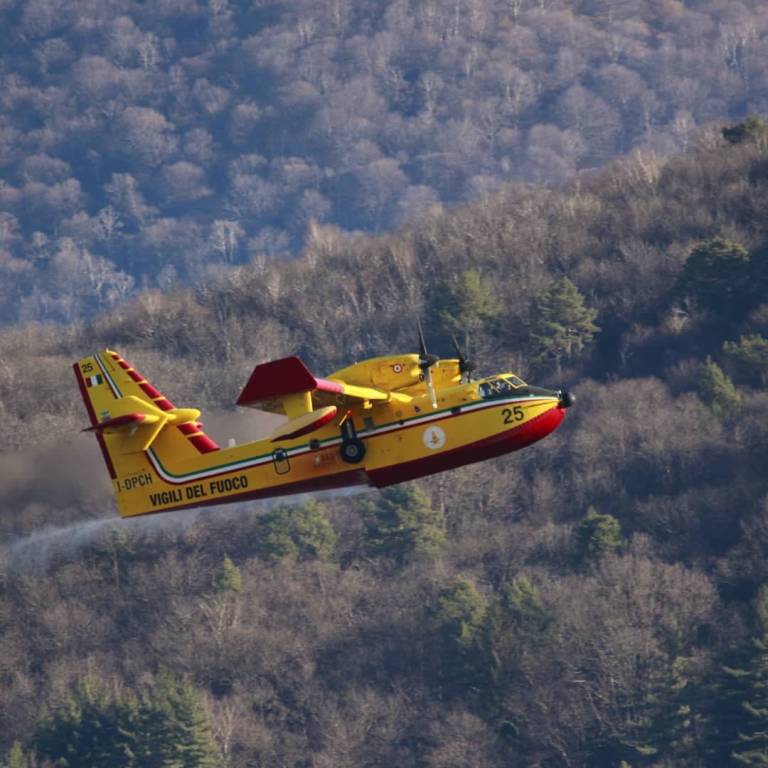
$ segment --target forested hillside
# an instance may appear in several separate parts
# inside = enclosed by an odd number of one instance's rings
[[[0,403],[5,452],[0,463],[0,750],[9,765],[136,766],[406,766],[436,768],[523,766],[758,766],[766,753],[765,677],[768,660],[768,231],[768,130],[752,118],[667,161],[639,152],[564,190],[513,186],[450,214],[433,211],[409,228],[387,236],[348,236],[331,226],[314,226],[301,257],[289,262],[258,259],[210,277],[196,288],[145,292],[88,321],[56,326],[24,325],[0,331]],[[535,384],[569,383],[579,398],[559,432],[521,453],[386,491],[116,521],[105,472],[91,437],[76,434],[86,420],[69,367],[72,360],[105,343],[117,347],[180,404],[201,406],[213,436],[244,435],[260,426],[226,411],[255,363],[298,351],[320,375],[363,356],[415,349],[415,317],[421,316],[435,351],[449,353],[447,333],[467,331],[474,355],[487,372],[514,368]]]
[[[557,183],[636,148],[665,155],[687,149],[703,123],[768,112],[768,8],[762,0],[305,0],[234,2],[225,0],[1,0],[0,17],[0,322],[43,319],[67,321],[114,306],[143,288],[205,282],[213,267],[296,253],[304,246],[312,221],[352,231],[385,231],[439,205],[474,201],[512,181]]]

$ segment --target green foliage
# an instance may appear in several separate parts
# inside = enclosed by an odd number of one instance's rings
[[[35,748],[39,756],[52,760],[61,768],[90,768],[101,765],[108,765],[112,768],[131,768],[136,764],[133,760],[136,738],[134,712],[129,702],[110,696],[105,686],[91,676],[79,681],[72,696],[64,708],[42,724],[35,738]]]
[[[446,281],[438,285],[432,304],[432,312],[439,320],[443,328],[450,333],[457,334],[466,332],[473,337],[490,333],[500,316],[502,309],[493,280],[480,274],[477,270],[471,269],[462,273],[453,281]]]
[[[501,597],[494,602],[489,611],[488,631],[489,639],[491,674],[497,697],[503,698],[505,687],[518,683],[527,659],[537,654],[546,640],[554,621],[553,615],[543,604],[538,588],[526,575],[518,575],[503,591]]]
[[[389,557],[400,565],[417,556],[434,554],[445,544],[444,517],[440,509],[434,509],[428,496],[416,484],[407,484],[384,489],[380,492],[376,501],[367,503],[364,508],[366,527],[365,539],[367,549],[371,555]]]
[[[269,558],[275,560],[333,560],[337,538],[332,526],[325,515],[322,505],[312,501],[296,506],[280,505],[266,515],[263,519],[260,550]]]
[[[519,575],[504,591],[501,603],[506,621],[519,634],[523,633],[533,637],[539,637],[549,629],[553,620],[551,613],[544,607],[539,591],[535,584],[525,575]]]
[[[748,668],[751,662],[752,648],[733,649],[727,654],[726,663],[722,664],[711,677],[703,698],[706,715],[705,742],[706,753],[711,757],[711,765],[726,764],[733,761],[732,752],[739,743],[739,736],[743,729],[745,721],[743,702],[748,694],[750,675]]]
[[[225,556],[219,569],[215,575],[214,580],[214,588],[217,593],[240,593],[242,586],[242,579],[240,570],[227,555]]]
[[[20,743],[15,741],[5,761],[0,768],[29,768],[29,762]]]
[[[473,581],[465,577],[458,577],[451,586],[442,591],[438,599],[435,615],[437,625],[453,645],[463,651],[476,646],[480,640],[488,607],[487,600],[481,595]]]
[[[738,411],[741,405],[741,397],[730,379],[712,359],[708,357],[702,368],[698,383],[698,394],[703,403],[708,406],[713,413],[719,417],[732,415]]]
[[[40,756],[51,760],[60,768],[93,768],[98,765],[113,768],[212,768],[220,766],[206,716],[198,701],[196,693],[190,682],[177,679],[167,673],[162,673],[153,685],[139,699],[109,694],[104,685],[90,677],[79,682],[66,708],[43,723],[35,737],[35,749]]]
[[[739,319],[750,307],[750,257],[745,248],[736,242],[719,237],[715,237],[698,244],[687,258],[677,282],[676,289],[677,295],[686,299],[699,309],[727,318]]]
[[[740,337],[738,344],[732,341],[724,342],[723,351],[727,359],[739,369],[754,383],[759,383],[763,387],[768,386],[768,340],[757,334]]]
[[[649,680],[642,685],[643,693],[625,701],[618,727],[611,731],[596,734],[597,738],[590,749],[591,755],[588,765],[617,765],[622,759],[634,766],[684,766],[701,764],[699,760],[704,751],[702,742],[707,723],[704,710],[708,702],[701,680],[699,666],[693,659],[686,657],[671,657],[663,664],[656,664]]]
[[[553,283],[546,289],[534,296],[531,304],[528,327],[533,358],[542,361],[553,358],[559,363],[563,358],[570,359],[583,351],[592,341],[599,328],[594,322],[598,310],[586,307],[583,295],[569,278],[565,277]]]
[[[578,557],[580,561],[585,564],[595,563],[605,556],[616,553],[621,546],[621,530],[619,521],[610,514],[600,514],[594,508],[590,507],[585,516],[578,524],[575,531]]]
[[[662,756],[669,760],[675,760],[677,764],[686,765],[700,753],[702,734],[706,726],[704,711],[707,693],[703,689],[698,671],[690,658],[676,656],[667,672],[656,684],[656,689],[647,702],[650,716],[646,720],[647,725],[640,737],[640,742],[648,754]]]
[[[741,703],[744,717],[734,746],[733,757],[740,765],[757,766],[768,765],[768,586],[764,586],[759,590],[756,600],[755,610],[759,634],[752,639],[752,652],[746,671],[746,684],[745,696]]]
[[[752,140],[760,136],[765,136],[768,132],[768,127],[763,119],[756,115],[752,115],[742,122],[731,126],[723,127],[722,132],[723,138],[731,144],[738,144],[748,140]]]
[[[135,748],[135,764],[144,768],[212,768],[220,766],[206,715],[199,702],[197,694],[191,682],[173,676],[163,671],[153,687],[142,696],[138,712],[137,742]]]
[[[473,581],[465,577],[457,577],[450,586],[441,591],[434,612],[434,621],[440,646],[441,678],[446,684],[459,690],[478,686],[485,682],[487,663],[486,621],[489,607],[487,600],[478,590]]]

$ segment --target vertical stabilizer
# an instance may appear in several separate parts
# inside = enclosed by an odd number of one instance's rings
[[[95,433],[116,492],[120,512],[123,516],[133,514],[123,497],[124,493],[138,485],[155,484],[158,480],[149,452],[191,459],[219,450],[218,446],[203,430],[199,410],[191,408],[178,408],[115,351],[107,350],[79,360],[73,366],[90,422],[86,429]]]

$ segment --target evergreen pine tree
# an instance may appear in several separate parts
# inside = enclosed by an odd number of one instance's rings
[[[74,693],[63,710],[45,721],[38,730],[34,742],[35,749],[40,756],[51,760],[60,768],[91,768],[102,765],[118,768],[132,768],[132,739],[129,724],[129,711],[122,700],[110,697],[105,688],[98,680],[88,677],[78,683]]]
[[[452,334],[467,333],[475,337],[490,332],[501,314],[502,306],[497,297],[496,288],[492,279],[484,277],[474,269],[463,272],[454,282],[445,282],[438,285],[433,302],[433,313],[437,315],[443,328]]]
[[[699,396],[703,403],[708,406],[713,413],[720,417],[731,415],[738,411],[741,404],[741,397],[730,379],[723,371],[711,358],[707,357],[700,376],[698,386]]]
[[[383,489],[377,501],[367,503],[364,509],[366,524],[366,547],[371,554],[388,557],[401,564],[418,555],[433,553],[445,544],[444,519],[442,511],[433,508],[428,497],[417,485],[409,484]]]
[[[692,764],[700,754],[705,722],[704,704],[706,697],[698,671],[692,659],[678,656],[673,661],[668,673],[660,679],[655,691],[646,703],[647,713],[633,745],[639,756],[633,759],[640,764],[645,764],[639,757],[649,758],[648,762],[655,763],[659,756],[680,765]]]
[[[222,594],[231,593],[235,594],[240,592],[242,587],[242,579],[240,570],[227,555],[225,556],[219,569],[214,578],[214,587],[216,592]]]
[[[753,139],[768,134],[768,127],[762,118],[755,115],[751,115],[743,122],[722,128],[722,135],[725,140],[732,144],[738,144],[749,139]]]
[[[179,679],[164,671],[158,677],[153,687],[144,694],[139,709],[139,740],[136,751],[136,765],[142,768],[212,768],[220,765],[206,715],[199,703],[195,690],[189,681]]]
[[[434,621],[442,651],[440,655],[442,668],[441,677],[445,683],[460,690],[478,686],[484,682],[486,664],[486,622],[488,611],[488,602],[478,590],[474,582],[465,577],[458,577],[450,586],[441,591],[434,613]]]
[[[688,257],[676,284],[676,294],[692,302],[696,307],[722,317],[739,318],[750,308],[750,258],[745,248],[739,244],[720,237],[716,237],[698,244]]]
[[[562,358],[571,359],[584,350],[592,341],[599,328],[594,322],[598,312],[586,306],[583,296],[575,285],[566,277],[554,283],[548,288],[533,298],[528,326],[533,357],[541,362],[554,358],[559,368]]]
[[[611,515],[599,513],[591,506],[576,528],[576,538],[578,558],[582,564],[590,564],[598,561],[604,556],[615,553],[621,547],[621,531],[619,521]]]
[[[732,753],[744,724],[745,717],[742,703],[747,695],[749,683],[749,671],[751,648],[734,648],[728,653],[727,663],[720,665],[709,681],[704,696],[704,749],[709,765],[726,765],[733,762]]]
[[[752,639],[753,652],[747,670],[747,684],[746,695],[741,704],[744,714],[743,728],[740,729],[732,756],[738,764],[750,766],[768,766],[768,587],[764,586],[759,591],[756,602],[756,606],[759,634]]]
[[[768,387],[768,340],[757,334],[741,336],[738,344],[734,342],[724,342],[723,349],[725,356],[748,377],[752,383],[758,383],[763,387]]]
[[[28,768],[29,763],[21,744],[15,741],[4,762],[1,768]]]
[[[503,700],[507,687],[517,685],[527,659],[539,652],[553,624],[553,617],[544,605],[537,587],[526,575],[519,575],[506,588],[490,608],[488,614],[488,635],[490,674],[494,688],[493,695],[498,701]]]
[[[337,537],[320,504],[311,501],[297,506],[280,505],[263,518],[261,550],[269,558],[273,560],[287,559],[292,560],[333,560]]]

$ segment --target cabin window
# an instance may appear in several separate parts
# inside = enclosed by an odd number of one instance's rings
[[[526,385],[516,376],[498,377],[479,384],[479,391],[482,398],[487,399],[499,397],[514,393],[517,388]]]
[[[288,454],[286,450],[278,447],[272,454],[274,468],[277,474],[281,475],[290,472],[290,462]]]

